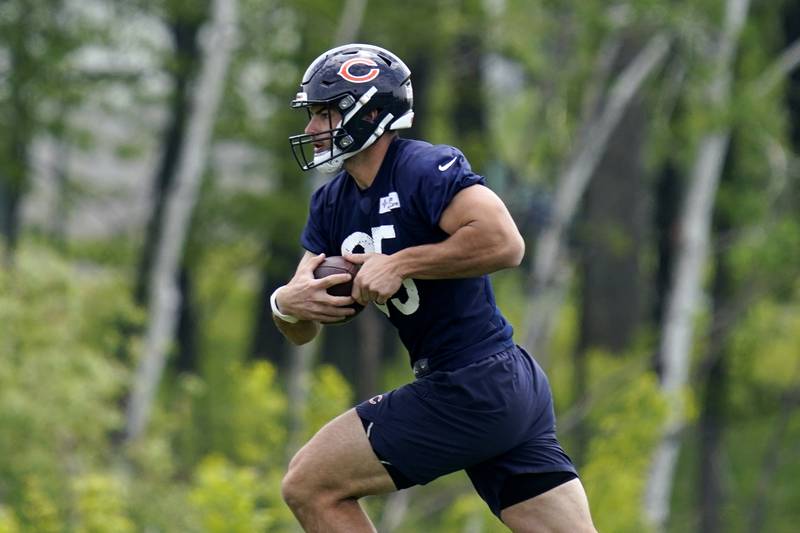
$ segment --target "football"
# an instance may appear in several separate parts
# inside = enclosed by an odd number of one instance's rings
[[[320,279],[332,275],[346,273],[352,276],[350,281],[342,283],[332,286],[327,289],[328,294],[335,296],[350,296],[353,285],[352,280],[356,275],[360,266],[352,263],[340,256],[332,256],[325,258],[321,264],[315,269],[313,274],[316,279]],[[336,323],[341,324],[347,322],[356,316],[364,307],[360,304],[355,302],[348,306],[354,309],[356,313]]]

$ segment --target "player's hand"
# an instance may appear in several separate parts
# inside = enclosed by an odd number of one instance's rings
[[[313,320],[325,323],[337,322],[355,313],[355,310],[348,306],[354,302],[353,297],[343,296],[332,296],[326,292],[329,287],[351,280],[350,274],[336,274],[315,280],[313,272],[323,261],[326,255],[320,254],[315,256],[306,256],[300,263],[293,277],[286,286],[281,289],[277,296],[277,302],[281,312],[291,315],[301,320]]]
[[[344,258],[353,263],[360,264],[361,266],[355,278],[351,295],[358,303],[365,305],[372,301],[378,304],[385,304],[399,289],[402,284],[403,280],[398,272],[390,255],[369,253],[365,254],[346,254]]]

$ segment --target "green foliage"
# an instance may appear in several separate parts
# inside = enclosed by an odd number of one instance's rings
[[[352,405],[353,395],[352,388],[333,365],[319,365],[314,371],[306,408],[306,436],[310,437],[331,419],[347,410]]]
[[[0,489],[17,496],[25,523],[36,526],[41,531],[58,529],[70,489],[68,478],[70,470],[88,471],[103,460],[108,449],[107,434],[121,427],[122,419],[116,404],[125,386],[128,370],[114,357],[111,349],[118,340],[115,324],[121,319],[134,321],[136,316],[120,278],[109,272],[80,269],[65,263],[58,256],[41,249],[24,249],[17,255],[17,268],[12,271],[0,271],[0,440]],[[23,442],[37,445],[20,446]]]
[[[280,394],[275,378],[275,368],[265,362],[258,362],[247,368],[236,372],[232,379],[237,385],[237,393],[234,399],[236,408],[232,412],[231,428],[233,440],[236,444],[235,455],[243,464],[262,464],[267,457],[276,457],[274,452],[286,444],[286,431],[281,422],[286,409],[286,398]],[[274,461],[271,466],[280,466],[282,461]]]
[[[276,380],[276,369],[266,361],[249,364],[231,363],[225,367],[224,373],[213,378],[220,390],[213,390],[200,377],[182,376],[180,391],[172,400],[172,410],[164,415],[159,425],[174,435],[174,448],[179,451],[182,468],[191,468],[207,454],[221,453],[238,464],[279,468],[283,467],[283,454],[275,452],[285,447],[287,434],[284,422],[286,407],[286,398]],[[213,405],[213,416],[208,415],[209,405]]]
[[[596,526],[601,531],[627,532],[631,533],[645,531],[640,505],[647,477],[652,451],[658,441],[666,410],[665,402],[661,396],[656,378],[653,374],[645,373],[626,383],[625,387],[616,389],[604,399],[602,409],[596,409],[592,419],[593,430],[586,465],[582,469],[581,475],[590,501]],[[598,366],[609,368],[620,364],[619,358],[597,357]]]
[[[334,33],[353,14],[342,11],[345,2],[241,0],[241,40],[218,120],[211,162],[184,259],[194,274],[199,347],[196,373],[177,376],[168,368],[147,435],[127,449],[116,446],[144,312],[130,304],[129,275],[136,268],[140,230],[127,227],[109,240],[69,240],[67,258],[24,241],[12,267],[0,266],[0,533],[83,531],[295,531],[295,522],[279,495],[287,453],[287,398],[277,370],[268,363],[248,361],[260,284],[288,278],[300,252],[296,239],[305,220],[308,193],[321,179],[300,173],[290,155],[285,137],[302,130],[306,117],[286,106],[308,62],[333,44]],[[724,345],[730,373],[726,400],[732,420],[725,439],[726,529],[744,531],[746,509],[757,496],[775,428],[786,423],[784,442],[777,447],[781,468],[770,485],[766,531],[788,531],[797,523],[797,418],[784,410],[800,379],[797,267],[800,262],[796,150],[787,136],[794,119],[784,97],[786,80],[764,88],[764,74],[784,44],[782,2],[754,3],[736,56],[728,108],[709,105],[708,88],[725,2],[646,0],[611,4],[597,0],[411,1],[398,4],[369,2],[355,40],[379,43],[398,53],[412,67],[418,116],[410,135],[461,146],[479,172],[507,177],[506,198],[522,207],[537,190],[549,189],[580,142],[592,95],[603,96],[608,82],[597,77],[609,44],[623,44],[629,56],[658,31],[673,38],[669,62],[639,96],[654,129],[644,129],[653,174],[668,160],[684,182],[703,135],[724,125],[733,127],[731,150],[715,208],[724,229],[716,249],[733,273],[730,287],[735,331]],[[0,45],[4,74],[0,87],[0,114],[11,127],[0,132],[0,210],[6,215],[7,199],[29,190],[34,172],[46,187],[57,163],[31,147],[48,136],[72,150],[95,150],[101,165],[107,154],[149,167],[160,147],[153,144],[155,128],[169,127],[168,98],[175,70],[197,68],[174,54],[176,31],[200,24],[210,3],[172,0],[91,3],[11,0],[0,4]],[[649,365],[651,347],[615,355],[590,353],[587,391],[575,391],[575,351],[581,329],[581,294],[575,290],[559,313],[546,361],[567,452],[578,421],[587,425],[590,440],[581,472],[600,531],[643,531],[640,508],[643,483],[665,407]],[[473,492],[465,476],[457,474],[414,490],[402,531],[504,531]],[[300,427],[305,438],[352,404],[352,386],[330,366],[315,367]],[[521,341],[525,331],[527,267],[495,274],[497,299]],[[682,460],[673,531],[694,529],[696,446],[690,444]],[[107,198],[111,185],[82,183],[73,175],[58,199],[71,209]],[[82,123],[84,105],[122,122],[125,139],[109,148],[98,141],[98,123]],[[384,390],[411,379],[405,352],[384,364]],[[122,75],[96,71],[90,58],[123,52],[134,59]],[[629,252],[628,235],[602,234],[621,255]],[[383,516],[385,498],[367,499],[373,517]],[[702,337],[693,344],[702,357],[712,344]],[[476,115],[468,128],[460,124],[465,109]],[[656,290],[642,288],[643,307]],[[618,57],[612,76],[630,59]],[[573,241],[573,258],[584,251]],[[577,402],[590,398],[588,412]],[[697,385],[684,393],[692,401]]]
[[[581,392],[584,398],[575,398],[573,353],[576,344],[579,324],[576,302],[571,298],[561,309],[551,344],[548,374],[553,392],[558,419],[559,438],[569,454],[576,424],[588,425],[590,438],[584,464],[579,465],[581,478],[588,496],[595,524],[600,531],[633,532],[646,531],[641,512],[641,503],[653,449],[658,440],[666,412],[666,403],[659,389],[657,377],[646,369],[647,345],[626,354],[611,354],[593,349],[586,355],[588,363],[588,378],[587,389]],[[587,407],[582,407],[579,402],[586,402]]]
[[[191,479],[193,463],[189,463],[189,458],[183,457],[181,448],[171,446],[170,435],[162,426],[156,431],[151,431],[148,436],[140,440],[126,450],[125,457],[131,468],[131,474],[128,485],[128,507],[137,531],[143,530],[201,532],[196,516],[191,512],[191,504],[189,500],[189,487],[185,479]],[[175,433],[182,431],[182,426],[168,428]],[[190,424],[192,420],[184,420],[183,424]]]
[[[473,531],[481,531],[485,533],[500,533],[507,532],[508,528],[492,514],[488,507],[474,492],[458,496],[442,516],[442,530]]]
[[[20,512],[27,528],[44,533],[56,533],[60,531],[63,518],[61,511],[57,506],[56,496],[50,486],[45,486],[39,477],[29,476],[24,480],[23,497],[20,507]]]
[[[20,527],[18,522],[12,510],[5,506],[0,506],[0,533],[19,533]]]
[[[794,272],[785,266],[800,263],[800,221],[794,218],[777,214],[774,220],[767,221],[751,231],[744,232],[730,251],[728,256],[735,281],[743,286],[763,286],[770,294],[774,294],[779,299],[792,299],[796,293],[796,277]]]
[[[197,466],[196,477],[190,495],[190,500],[196,508],[203,531],[210,533],[253,533],[263,531],[270,525],[268,513],[258,507],[259,493],[262,489],[262,484],[258,477],[257,472],[250,468],[237,467],[221,456],[211,455],[204,460]]]
[[[745,413],[749,412],[763,402],[797,386],[800,380],[800,308],[795,304],[784,304],[773,301],[762,301],[750,308],[740,327],[733,334],[730,346],[731,354],[732,378],[744,386],[735,388],[732,400],[737,411]]]
[[[576,402],[572,385],[573,375],[572,354],[577,342],[579,322],[578,308],[574,300],[570,299],[560,309],[550,344],[549,354],[544,367],[548,375],[553,393],[556,413],[560,412]],[[532,354],[542,363],[541,358],[536,354]]]
[[[76,495],[76,505],[78,517],[78,524],[75,529],[76,533],[104,533],[108,532],[125,533],[134,531],[134,525],[127,515],[127,497],[125,484],[118,479],[110,475],[96,474],[91,474],[78,478],[74,482],[74,491]]]

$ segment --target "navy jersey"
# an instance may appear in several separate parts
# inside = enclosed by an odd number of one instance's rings
[[[462,153],[453,147],[397,138],[391,143],[377,175],[369,188],[361,190],[346,172],[342,172],[312,195],[308,220],[300,241],[306,250],[331,256],[349,253],[374,253],[391,254],[408,247],[441,242],[449,236],[439,226],[440,217],[454,196],[463,188],[484,183],[484,179],[473,172]],[[473,278],[425,280],[406,279],[398,292],[384,305],[375,304],[395,326],[413,362],[426,357],[437,366],[471,360],[482,354],[494,354],[513,346],[512,329],[497,308],[489,279],[486,275]]]

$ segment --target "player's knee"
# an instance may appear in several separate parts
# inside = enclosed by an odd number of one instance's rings
[[[302,449],[291,461],[287,471],[282,480],[281,487],[282,497],[289,507],[293,509],[306,508],[311,508],[320,504],[328,495],[318,476],[318,472],[308,466],[308,462],[304,460]]]
[[[283,500],[293,510],[308,506],[312,502],[313,496],[313,490],[307,480],[300,475],[296,469],[289,468],[282,480],[281,487],[281,492]]]
[[[281,492],[284,500],[290,508],[294,509],[308,502],[313,491],[309,484],[310,479],[302,471],[301,449],[292,459],[281,483]]]

